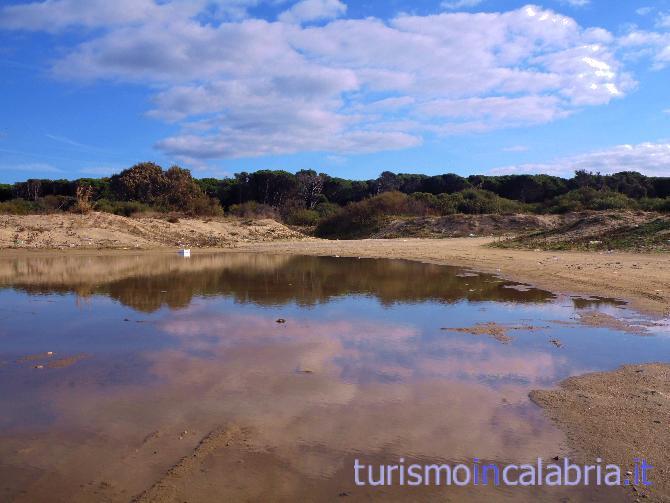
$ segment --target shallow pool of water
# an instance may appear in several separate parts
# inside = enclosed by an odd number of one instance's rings
[[[588,500],[601,494],[578,489],[448,488],[361,488],[354,485],[353,461],[396,464],[399,458],[429,462],[468,462],[473,458],[517,463],[566,454],[563,436],[527,397],[529,390],[553,386],[567,376],[659,359],[659,354],[670,354],[670,340],[664,327],[645,319],[615,300],[563,296],[457,268],[406,261],[229,253],[196,255],[184,258],[169,254],[118,254],[82,256],[30,256],[0,259],[0,500],[33,501],[128,501],[153,485],[166,501],[249,500],[323,501],[347,496],[364,498],[491,501]],[[595,311],[597,320],[624,319],[624,324],[587,324]],[[601,493],[610,502],[623,496],[617,489]]]

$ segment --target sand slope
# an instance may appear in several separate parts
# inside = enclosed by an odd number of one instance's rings
[[[169,246],[182,247],[227,247],[237,243],[301,238],[302,235],[271,219],[251,220],[228,218],[184,218],[175,223],[155,218],[128,218],[106,213],[93,212],[87,215],[61,214],[16,216],[12,215],[0,215],[0,248],[135,248],[156,248]]]

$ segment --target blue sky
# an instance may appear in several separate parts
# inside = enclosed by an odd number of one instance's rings
[[[191,168],[195,176],[225,176],[258,169],[312,169],[350,178],[373,178],[383,171],[460,174],[545,172],[566,175],[579,168],[608,172],[634,169],[652,175],[670,175],[670,1],[547,0],[533,4],[508,0],[401,1],[289,0],[51,0],[47,2],[0,1],[0,182],[11,182],[33,177],[66,178],[109,175],[144,159]]]

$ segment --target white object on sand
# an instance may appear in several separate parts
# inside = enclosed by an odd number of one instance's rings
[[[191,251],[190,249],[180,249],[178,252],[179,255],[185,257],[190,257]]]

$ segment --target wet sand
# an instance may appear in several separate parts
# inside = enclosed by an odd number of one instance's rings
[[[557,293],[597,296],[624,300],[640,312],[670,317],[670,254],[615,252],[611,253],[589,252],[561,252],[496,249],[488,246],[495,238],[450,238],[446,239],[380,239],[341,241],[332,241],[316,239],[238,242],[225,249],[209,248],[193,249],[192,253],[252,252],[294,255],[310,255],[405,259],[429,263],[467,267],[478,271],[498,274],[506,279],[532,284],[540,288]],[[50,250],[2,249],[0,253],[5,257],[52,257],[94,255],[119,255],[143,252],[120,250]],[[161,248],[157,252],[174,253],[175,248]]]
[[[598,456],[608,463],[615,463],[632,471],[634,458],[644,458],[654,467],[650,473],[651,487],[635,486],[630,489],[631,498],[637,501],[670,502],[670,364],[654,364],[624,366],[613,372],[594,373],[570,378],[562,382],[558,390],[535,390],[529,395],[533,401],[544,408],[557,425],[566,433],[569,445],[577,454],[582,462],[593,463]]]
[[[251,245],[238,245],[237,250],[299,254],[411,259],[424,262],[469,267],[482,272],[497,273],[508,279],[531,283],[536,286],[556,293],[591,295],[619,298],[628,302],[637,310],[658,315],[670,316],[670,254],[650,254],[619,252],[608,253],[586,252],[559,252],[497,249],[485,246],[495,240],[491,238],[454,238],[441,240],[427,239],[411,239],[336,241],[315,240],[291,242],[270,242]]]

